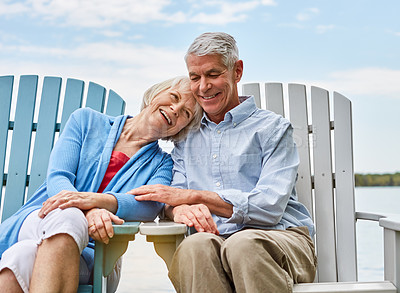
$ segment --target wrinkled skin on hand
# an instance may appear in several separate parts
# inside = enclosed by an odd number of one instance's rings
[[[219,232],[217,226],[207,206],[203,204],[187,205],[185,204],[174,207],[172,212],[174,216],[173,218],[174,222],[183,223],[190,227],[194,227],[198,232],[206,232],[215,234],[219,236]]]
[[[52,211],[58,208],[65,209],[65,208],[74,207],[78,208],[82,210],[88,210],[96,207],[96,200],[99,195],[98,193],[88,192],[84,192],[66,191],[64,190],[46,200],[43,204],[43,206],[40,210],[38,215],[42,218],[44,217]]]
[[[86,212],[86,218],[88,222],[88,230],[89,236],[93,239],[97,241],[101,241],[106,244],[109,244],[109,239],[114,236],[114,231],[111,223],[119,224],[123,224],[124,220],[115,215],[106,209],[101,209],[95,208]]]

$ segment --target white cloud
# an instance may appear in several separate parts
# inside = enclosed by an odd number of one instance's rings
[[[340,71],[334,72],[329,75],[329,81],[319,81],[311,82],[311,84],[317,84],[328,89],[333,89],[346,95],[373,96],[400,99],[400,83],[398,82],[400,79],[400,70],[396,70],[385,68],[375,68],[371,67],[369,68],[362,68],[344,71]]]
[[[315,15],[319,14],[319,9],[317,8],[309,8],[301,12],[296,15],[296,19],[299,21],[307,21],[314,17]]]
[[[120,37],[124,34],[123,33],[119,31],[107,30],[102,30],[99,32],[103,35],[107,37],[112,37],[110,38],[116,37]]]
[[[89,81],[93,81],[114,90],[127,101],[127,113],[138,113],[143,92],[152,84],[174,76],[187,74],[183,57],[185,52],[166,48],[158,48],[146,45],[138,46],[120,42],[112,43],[89,43],[70,49],[53,47],[6,45],[0,43],[1,54],[7,54],[11,52],[16,54],[16,58],[1,58],[0,69],[0,75],[12,75],[35,74],[42,76],[52,76],[71,77]]]
[[[328,31],[335,29],[335,25],[319,25],[317,26],[316,27],[316,32],[319,34],[323,34],[327,32]]]
[[[261,3],[262,5],[269,6],[277,6],[277,3],[273,0],[262,0]]]
[[[246,13],[261,5],[268,6],[274,6],[278,4],[273,0],[258,0],[237,2],[233,4],[227,0],[213,1],[204,1],[200,6],[198,3],[189,1],[190,6],[187,11],[176,10],[172,11],[173,6],[173,2],[169,0],[115,0],[111,1],[103,0],[93,0],[89,1],[73,0],[28,0],[18,3],[11,3],[5,0],[0,0],[0,15],[13,15],[25,13],[29,13],[29,16],[39,18],[43,21],[54,24],[81,27],[85,27],[104,28],[123,23],[129,23],[133,24],[142,23],[148,23],[154,21],[160,21],[169,24],[179,23],[224,24],[243,21],[248,16]],[[212,13],[207,11],[208,7],[212,7]]]
[[[22,13],[29,12],[29,10],[27,6],[21,3],[8,3],[11,1],[4,0],[0,0],[0,15],[11,15],[18,14]]]
[[[211,24],[226,24],[232,22],[240,22],[245,20],[248,16],[245,12],[253,10],[260,5],[260,1],[255,1],[235,3],[234,6],[231,2],[223,1],[207,1],[202,4],[208,7],[218,7],[220,8],[215,10],[219,11],[213,14],[201,12],[191,17],[190,21],[194,23]]]

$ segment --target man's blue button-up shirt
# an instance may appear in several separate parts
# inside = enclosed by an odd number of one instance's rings
[[[247,227],[266,229],[285,229],[290,227],[307,226],[312,237],[314,233],[314,226],[308,211],[297,199],[295,184],[299,159],[296,147],[292,137],[293,130],[289,121],[270,111],[258,109],[254,101],[254,97],[250,97],[226,114],[223,121],[217,124],[209,120],[204,113],[199,131],[192,131],[185,140],[176,145],[172,152],[174,163],[172,186],[186,189],[205,190],[214,191],[225,201],[233,205],[233,215],[229,218],[213,215],[221,235],[228,235]]]

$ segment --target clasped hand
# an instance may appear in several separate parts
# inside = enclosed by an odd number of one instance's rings
[[[183,223],[190,227],[194,226],[195,229],[199,232],[207,232],[219,235],[216,224],[212,217],[210,210],[205,204],[193,203],[192,194],[193,190],[181,189],[159,184],[155,185],[146,185],[129,191],[128,194],[135,195],[135,199],[139,201],[156,201],[164,203],[172,208],[172,215],[167,214],[174,222]]]
[[[206,205],[202,204],[189,205],[183,204],[173,208],[173,221],[179,223],[183,223],[190,227],[194,227],[198,232],[206,232],[215,234],[219,236],[219,232],[216,224],[212,217],[211,213]]]
[[[83,211],[85,211],[86,218],[88,222],[88,230],[89,236],[98,241],[101,241],[108,244],[110,238],[114,237],[114,231],[112,225],[113,221],[116,224],[123,224],[124,221],[106,209],[98,208],[96,199],[99,199],[100,194],[91,192],[84,192],[66,191],[64,190],[46,200],[39,212],[39,217],[43,218],[52,211],[58,208],[63,209],[74,207],[78,208]]]

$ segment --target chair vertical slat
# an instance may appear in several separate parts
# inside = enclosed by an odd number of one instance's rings
[[[338,281],[357,281],[357,263],[355,230],[356,230],[355,208],[354,195],[354,175],[353,156],[352,152],[353,148],[352,135],[352,123],[351,102],[343,96],[335,92],[334,95],[334,139],[335,155],[335,170],[336,208],[337,246],[338,276]]]
[[[27,172],[29,157],[30,145],[32,133],[32,127],[38,80],[38,76],[21,76],[19,86],[15,117],[14,128],[10,153],[9,170],[7,178],[3,211],[2,216],[2,220],[6,219],[18,210],[24,202],[27,176]]]
[[[81,108],[82,104],[83,95],[84,87],[84,82],[80,80],[72,79],[67,79],[64,101],[62,111],[61,120],[60,133],[62,132],[69,117],[76,109]]]
[[[1,76],[0,79],[0,174],[3,174],[4,174],[6,158],[7,145],[7,141],[9,128],[9,123],[10,113],[12,98],[12,94],[14,78],[13,76]],[[1,180],[0,197],[0,208],[1,206],[1,201],[3,189],[4,180],[3,175],[1,175],[0,180]]]
[[[243,84],[242,89],[242,94],[245,95],[253,95],[255,100],[255,102],[258,108],[261,108],[261,99],[260,88],[260,84],[258,83],[250,83],[246,84]]]
[[[55,77],[45,77],[43,85],[42,94],[38,119],[34,149],[32,157],[32,165],[30,175],[27,198],[29,198],[44,181],[46,176],[49,157],[54,143],[55,132],[57,119],[57,115],[61,86],[61,78]]]
[[[283,89],[283,88],[281,83],[266,83],[265,85],[265,89],[266,109],[267,109],[283,116],[285,116],[284,113]]]
[[[125,106],[126,104],[124,100],[116,93],[112,90],[110,90],[109,93],[106,111],[106,114],[112,116],[116,116],[124,114],[125,110]]]
[[[329,101],[329,96],[327,91],[316,87],[311,87],[312,130],[314,142],[313,152],[314,158],[314,176],[315,198],[315,216],[317,239],[317,250],[319,262],[326,265],[319,267],[318,276],[318,281],[323,282],[328,281],[337,282],[337,276],[335,232],[334,209],[334,201],[331,154],[331,139]]]
[[[296,185],[297,193],[300,201],[304,204],[311,214],[313,214],[312,184],[311,177],[310,152],[308,122],[307,104],[306,89],[304,85],[296,84],[288,84],[289,102],[289,108],[290,120],[293,126],[294,130],[293,136],[296,143],[301,163],[298,170],[298,177]]]
[[[103,112],[104,110],[105,95],[106,91],[105,88],[95,83],[91,82],[90,81],[87,96],[86,104],[85,106],[93,109],[100,112]]]

